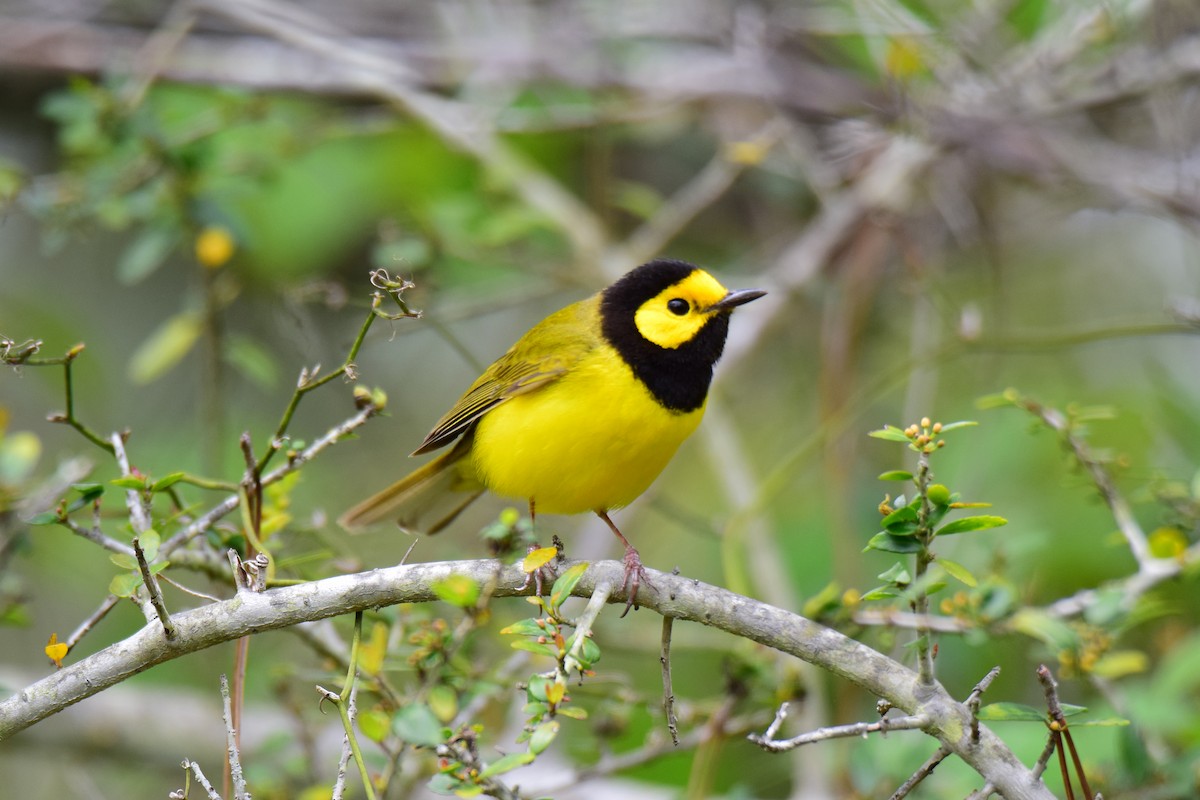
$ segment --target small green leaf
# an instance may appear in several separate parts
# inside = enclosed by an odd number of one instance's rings
[[[878,550],[895,553],[904,554],[916,553],[922,551],[922,545],[912,536],[897,536],[885,531],[877,534],[870,539],[864,550]]]
[[[131,380],[137,384],[146,384],[160,377],[182,360],[192,349],[202,333],[202,321],[199,314],[184,311],[168,319],[136,349],[131,359],[128,370]]]
[[[1091,671],[1094,675],[1111,680],[1118,679],[1130,675],[1145,672],[1150,668],[1150,662],[1147,654],[1136,650],[1115,650],[1107,653],[1096,661]]]
[[[445,738],[441,724],[427,705],[420,703],[413,703],[400,708],[392,718],[392,730],[400,738],[409,744],[433,747],[443,742]]]
[[[1007,524],[1007,520],[1002,517],[990,515],[978,515],[954,520],[936,531],[936,536],[943,536],[984,529],[1003,526]]]
[[[167,475],[151,484],[150,489],[153,493],[165,490],[181,480],[186,474],[182,472],[175,472]]]
[[[559,732],[560,727],[560,723],[556,721],[550,721],[541,724],[535,728],[529,740],[529,744],[530,752],[537,755],[543,752],[552,742]]]
[[[224,359],[240,373],[263,389],[273,389],[279,381],[279,368],[270,353],[254,340],[244,336],[232,336],[227,343],[224,352]]]
[[[36,514],[27,520],[27,524],[34,526],[48,525],[58,522],[59,518],[57,512],[53,511],[47,511]]]
[[[1130,720],[1121,718],[1107,718],[1096,720],[1083,720],[1072,722],[1070,727],[1074,728],[1079,727],[1122,727],[1130,725]]]
[[[486,778],[502,774],[532,763],[536,757],[534,753],[526,751],[526,752],[511,753],[487,765],[480,773],[480,778]]]
[[[141,281],[159,268],[170,254],[178,238],[178,232],[174,229],[163,226],[151,227],[139,236],[134,241],[123,253],[118,261],[116,273],[119,280],[126,284],[133,284]]]
[[[871,590],[864,594],[861,599],[865,601],[871,601],[889,599],[902,597],[903,593],[894,587],[888,586],[883,586]]]
[[[547,643],[541,643],[524,639],[519,639],[511,643],[512,648],[537,654],[544,655],[554,658],[558,658],[558,651],[555,645]]]
[[[560,608],[562,604],[569,596],[589,566],[586,561],[572,566],[555,581],[550,598],[550,606],[554,609]]]
[[[878,476],[878,480],[883,481],[905,481],[914,479],[912,473],[901,470],[893,470],[882,473]]]
[[[457,694],[454,689],[443,684],[435,685],[430,691],[428,698],[429,707],[437,719],[444,724],[448,724],[458,712],[458,701]]]
[[[141,490],[146,488],[146,483],[145,479],[134,475],[129,475],[113,479],[108,481],[113,485],[123,488]]]
[[[1064,703],[1060,703],[1060,709],[1064,717],[1071,717],[1085,712],[1089,709],[1085,706],[1081,706]]]
[[[159,534],[154,529],[148,529],[138,536],[139,543],[148,562],[154,561],[156,557],[161,541]]]
[[[1017,703],[1005,702],[999,702],[982,706],[976,717],[982,721],[1031,721],[1044,723],[1047,718],[1046,712],[1033,707]]]
[[[974,575],[966,568],[962,565],[954,561],[939,557],[936,563],[948,574],[952,577],[970,587],[976,587],[978,582]]]
[[[372,709],[364,712],[360,712],[357,718],[357,723],[359,728],[366,737],[376,742],[381,742],[388,736],[390,717],[386,712],[380,709]]]
[[[545,635],[546,631],[543,627],[538,625],[536,620],[527,618],[513,623],[500,630],[499,634],[512,635],[525,635],[538,636]]]
[[[582,707],[567,705],[569,706],[562,706],[557,709],[557,715],[564,716],[578,720],[583,720],[588,718],[588,712]]]
[[[452,574],[444,579],[435,581],[432,586],[432,590],[438,598],[454,606],[461,608],[471,608],[475,606],[479,599],[481,591],[478,583],[470,577],[462,574]]]
[[[954,430],[966,427],[978,426],[976,425],[980,424],[976,421],[957,421],[952,423],[944,424],[941,429],[941,433],[945,433]]]
[[[109,556],[111,562],[119,568],[125,570],[139,570],[138,564],[134,556],[121,553],[114,553]]]
[[[869,432],[868,435],[875,438],[905,443],[909,443],[909,437],[900,429],[890,425],[885,425],[884,428]]]
[[[883,518],[881,522],[882,527],[888,532],[899,536],[914,534],[919,526],[919,514],[910,504],[897,509]]]
[[[1013,614],[1008,623],[1012,629],[1046,643],[1059,650],[1074,648],[1079,645],[1079,635],[1072,627],[1062,620],[1040,611],[1029,608],[1025,608]]]
[[[119,597],[130,597],[142,584],[141,578],[139,574],[124,573],[114,577],[110,583],[109,590],[110,593]]]
[[[880,579],[892,584],[906,585],[912,582],[911,575],[902,563],[897,562],[890,568],[877,576]]]
[[[86,502],[91,502],[103,495],[106,489],[105,485],[100,483],[80,483],[72,485],[72,489],[80,493],[80,499]]]

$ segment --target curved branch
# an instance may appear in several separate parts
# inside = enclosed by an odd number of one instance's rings
[[[132,636],[55,673],[0,702],[0,740],[155,665],[241,636],[402,602],[434,601],[433,584],[455,574],[496,585],[495,598],[528,595],[533,587],[521,588],[526,576],[517,565],[505,566],[491,559],[404,565],[274,589],[263,593],[240,592],[236,597],[175,615],[176,637],[167,641],[158,625],[146,626]],[[850,680],[908,714],[922,715],[930,721],[925,730],[976,770],[1010,800],[1052,800],[1053,796],[991,731],[980,725],[978,739],[972,739],[970,713],[938,684],[921,686],[915,673],[864,644],[793,613],[729,591],[680,576],[649,570],[656,591],[642,591],[638,600],[643,607],[680,620],[695,621],[788,653]],[[575,596],[590,597],[601,583],[623,586],[624,564],[603,560],[592,565],[574,589]],[[610,602],[625,603],[624,590],[614,591]]]

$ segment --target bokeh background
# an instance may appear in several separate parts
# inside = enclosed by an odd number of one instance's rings
[[[850,618],[896,557],[862,549],[878,528],[883,470],[912,468],[911,452],[865,435],[884,424],[977,419],[934,458],[937,478],[1009,519],[1008,527],[947,540],[942,553],[975,573],[977,587],[953,584],[933,598],[941,612],[982,621],[970,635],[942,637],[938,677],[961,697],[996,663],[1005,669],[988,697],[1039,705],[1038,662],[1062,671],[1064,699],[1133,725],[1077,729],[1084,762],[1106,797],[1193,797],[1200,778],[1200,615],[1196,579],[1200,276],[1195,226],[1200,209],[1200,12],[1186,0],[940,2],[936,0],[572,2],[136,2],[3,0],[0,4],[0,332],[11,352],[36,339],[45,358],[87,343],[74,368],[75,413],[101,434],[129,428],[131,457],[143,472],[240,477],[239,433],[265,447],[303,367],[341,365],[368,309],[372,268],[415,281],[406,298],[424,317],[375,323],[356,361],[360,382],[387,392],[389,412],[306,468],[286,499],[286,565],[305,577],[399,562],[413,540],[388,530],[347,538],[332,521],[344,508],[412,468],[407,455],[478,372],[539,318],[657,255],[693,260],[733,288],[765,287],[771,295],[737,313],[704,424],[649,493],[617,518],[647,562],[827,619],[909,662],[908,632],[857,626]],[[46,414],[64,410],[62,369],[22,366],[0,374],[0,681],[10,690],[46,674],[45,640],[68,635],[103,599],[117,570],[95,546],[61,528],[24,525],[72,481],[114,478],[112,459]],[[20,735],[0,749],[0,780],[29,798],[162,796],[177,785],[180,758],[208,759],[217,773],[222,745],[216,675],[231,668],[232,647],[216,648],[151,670]],[[934,748],[925,736],[901,734],[769,756],[733,735],[552,796],[887,797]],[[251,783],[273,798],[329,789],[337,720],[320,725],[309,686],[326,673],[303,641],[280,631],[253,641],[247,729]],[[809,726],[870,718],[873,697],[719,634],[676,626],[676,693],[698,727],[744,682],[738,714],[770,714],[800,684]],[[1045,631],[1001,631],[993,623],[1138,571],[1093,483],[1049,429],[1021,410],[977,405],[1007,388],[1070,414],[1162,557],[1183,563],[1182,577],[1154,586],[1123,616],[1071,618],[1066,642]],[[613,730],[574,729],[519,781],[537,792],[610,751],[633,751],[658,726],[657,618],[602,619],[605,663],[585,702]],[[418,542],[412,560],[484,556],[477,532],[505,506],[486,498],[445,535]],[[305,397],[289,433],[308,442],[353,412],[350,385],[339,380]],[[548,518],[574,557],[616,557],[612,536],[593,519]],[[80,644],[73,661],[141,627],[138,609],[121,605]],[[960,798],[979,785],[970,772],[948,762],[917,796]],[[997,731],[1031,764],[1046,737],[1039,724],[998,723]],[[471,657],[502,662],[507,642],[483,635]],[[205,508],[220,496],[185,486],[187,500]]]

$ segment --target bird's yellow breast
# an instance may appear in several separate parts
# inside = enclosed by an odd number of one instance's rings
[[[479,479],[492,493],[516,499],[533,499],[539,512],[569,514],[623,507],[642,494],[670,461],[680,444],[695,430],[703,414],[703,406],[685,414],[664,409],[611,346],[597,346],[549,386],[505,400],[482,417],[474,434],[471,459]]]

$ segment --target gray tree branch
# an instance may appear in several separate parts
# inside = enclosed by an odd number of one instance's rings
[[[0,741],[80,701],[156,665],[217,644],[264,631],[403,602],[435,601],[432,584],[457,573],[484,583],[495,582],[497,598],[529,594],[521,568],[485,560],[404,565],[274,589],[260,594],[244,592],[233,598],[175,615],[177,636],[167,641],[159,625],[148,625],[126,639],[54,673],[0,702]],[[991,731],[980,725],[978,740],[972,738],[970,711],[936,683],[922,688],[915,673],[870,647],[800,616],[720,588],[675,575],[650,570],[654,589],[640,593],[641,606],[658,613],[707,625],[785,652],[847,679],[908,714],[925,716],[930,722],[925,731],[966,762],[1010,800],[1051,800],[1053,796]],[[590,597],[599,584],[623,585],[623,565],[615,560],[594,563],[573,591],[576,596]],[[609,602],[625,603],[624,591],[615,591]]]

